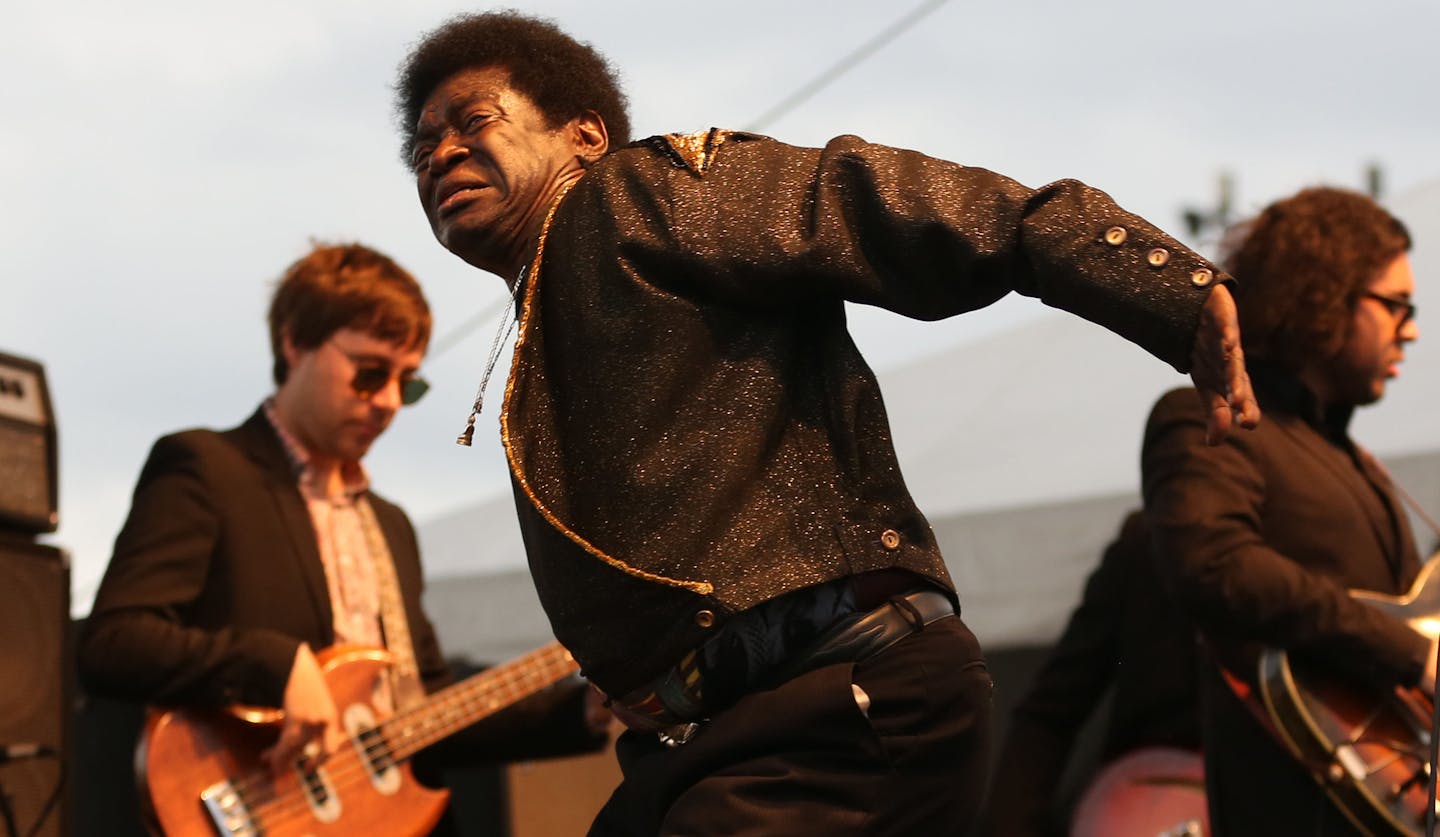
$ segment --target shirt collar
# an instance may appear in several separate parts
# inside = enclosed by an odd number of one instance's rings
[[[275,400],[273,396],[264,401],[263,413],[273,429],[283,448],[300,485],[310,495],[324,497],[323,486],[317,485],[317,475],[311,464],[311,455],[294,435],[285,428],[275,407]],[[369,489],[368,474],[359,461],[347,461],[341,464],[341,475],[344,495],[348,497],[357,496]]]
[[[1328,439],[1337,443],[1348,442],[1348,426],[1355,409],[1350,405],[1322,406],[1319,400],[1295,374],[1263,362],[1252,361],[1247,364],[1254,389],[1263,401],[1262,410],[1277,409],[1300,417]]]

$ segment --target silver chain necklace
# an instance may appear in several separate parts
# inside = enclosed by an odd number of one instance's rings
[[[550,204],[541,229],[533,259],[522,268],[510,290],[510,297],[490,350],[489,355],[466,426],[456,440],[457,444],[468,447],[472,445],[476,419],[481,411],[487,386],[496,363],[502,346],[518,322],[515,301],[530,272],[539,269],[551,223],[562,200],[574,184],[573,180],[562,185]]]
[[[481,412],[487,387],[503,345],[507,342],[518,320],[515,303],[518,293],[526,278],[530,265],[526,264],[511,287],[508,301],[502,313],[500,323],[490,348],[488,357],[474,401],[464,429],[456,438],[456,444],[467,447],[472,446],[476,420]]]

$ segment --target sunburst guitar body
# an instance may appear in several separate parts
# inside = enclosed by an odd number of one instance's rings
[[[375,684],[389,661],[384,651],[350,646],[328,649],[318,657],[340,715],[346,743],[320,765],[303,756],[277,773],[260,754],[275,741],[283,718],[277,709],[238,707],[223,709],[162,708],[152,712],[136,751],[136,773],[152,830],[167,837],[294,837],[359,834],[426,835],[443,814],[449,792],[425,787],[413,777],[408,760],[416,752],[575,673],[578,668],[564,648],[554,643],[435,693],[417,706],[382,718],[371,702]]]

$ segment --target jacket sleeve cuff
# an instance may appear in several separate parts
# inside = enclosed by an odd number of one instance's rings
[[[1037,190],[1028,202],[1022,235],[1036,278],[1035,291],[1043,302],[1090,320],[1141,346],[1182,373],[1189,372],[1193,345],[1203,306],[1215,284],[1232,283],[1234,278],[1146,220],[1119,207],[1107,194],[1077,181],[1062,180]]]

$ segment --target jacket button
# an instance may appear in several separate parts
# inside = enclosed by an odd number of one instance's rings
[[[887,529],[881,533],[880,539],[882,546],[887,550],[896,550],[901,544],[901,535],[895,530],[891,529]]]
[[[712,611],[703,609],[695,613],[694,620],[697,625],[702,628],[709,628],[714,626],[715,622],[715,616]]]
[[[1195,270],[1190,277],[1192,285],[1203,288],[1210,285],[1213,280],[1214,276],[1212,271],[1205,268]]]
[[[1154,268],[1160,268],[1169,262],[1170,255],[1169,251],[1164,248],[1153,248],[1147,255],[1147,261],[1150,266]]]
[[[1104,233],[1104,241],[1111,246],[1120,246],[1127,240],[1128,234],[1127,230],[1121,226],[1112,226]]]

